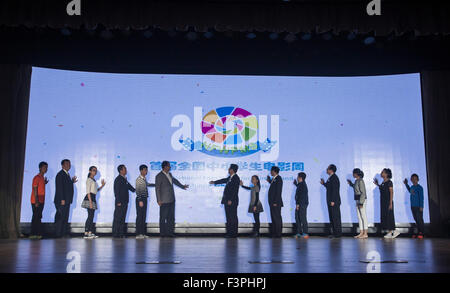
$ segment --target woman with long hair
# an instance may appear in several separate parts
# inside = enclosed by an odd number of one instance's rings
[[[363,179],[364,175],[363,171],[358,168],[354,168],[352,173],[355,180],[354,184],[350,179],[347,179],[348,184],[353,188],[354,192],[354,199],[356,203],[356,208],[358,217],[359,225],[360,234],[356,235],[355,238],[361,238],[363,239],[368,238],[368,223],[366,213],[366,200],[367,198],[365,184]]]
[[[87,177],[86,186],[86,195],[82,203],[82,207],[87,209],[88,215],[85,225],[85,230],[84,239],[90,239],[99,238],[93,233],[94,229],[94,224],[93,222],[95,210],[97,209],[96,194],[104,187],[106,183],[104,179],[102,179],[100,188],[95,179],[97,172],[97,167],[91,166]]]
[[[254,174],[251,178],[252,187],[245,186],[244,187],[243,182],[241,179],[240,184],[244,189],[251,190],[251,197],[248,212],[253,214],[254,220],[255,221],[252,236],[255,237],[259,237],[260,221],[259,213],[263,212],[263,208],[261,203],[259,199],[259,195],[261,187],[260,181],[258,176]]]

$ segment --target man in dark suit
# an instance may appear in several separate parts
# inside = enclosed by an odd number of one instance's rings
[[[119,174],[115,179],[114,184],[115,206],[113,224],[112,231],[113,237],[118,238],[125,238],[125,221],[129,200],[129,191],[135,192],[135,188],[128,182],[126,177],[127,169],[124,165],[120,165],[117,167]]]
[[[326,197],[328,209],[329,216],[330,226],[332,230],[330,234],[330,238],[338,238],[342,236],[341,216],[340,209],[341,200],[340,197],[340,182],[338,176],[335,174],[337,169],[335,165],[332,164],[328,166],[326,171],[329,176],[328,180],[325,183],[324,179],[321,179],[321,184],[325,186],[326,190]]]
[[[267,180],[270,184],[268,198],[269,203],[272,222],[272,238],[280,238],[282,235],[282,222],[281,209],[283,206],[282,195],[282,191],[283,181],[279,173],[280,169],[276,166],[272,166],[271,171],[271,176],[273,177],[267,176]]]
[[[228,170],[229,177],[214,181],[208,182],[215,185],[220,184],[226,184],[224,190],[222,199],[221,204],[223,204],[225,208],[226,222],[226,238],[236,238],[238,235],[238,221],[237,210],[239,202],[238,193],[240,185],[240,177],[236,174],[239,166],[235,164],[231,164]]]
[[[174,231],[175,227],[175,196],[173,184],[185,190],[190,186],[184,185],[179,182],[176,178],[174,178],[170,172],[171,168],[170,162],[166,161],[161,162],[162,171],[157,174],[155,178],[155,190],[158,204],[160,207],[160,235],[163,237],[175,237]]]
[[[69,159],[65,159],[61,161],[62,168],[57,174],[55,180],[55,193],[54,202],[56,210],[55,219],[55,237],[60,238],[66,236],[68,229],[68,221],[70,209],[70,204],[73,202],[74,188],[73,184],[77,182],[77,177],[75,176],[71,177],[68,171],[69,171],[71,167],[71,163]]]

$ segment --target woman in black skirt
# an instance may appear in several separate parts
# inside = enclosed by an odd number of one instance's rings
[[[383,181],[380,185],[376,177],[374,180],[374,184],[378,186],[380,191],[380,199],[381,221],[381,226],[383,230],[387,230],[387,234],[383,238],[396,238],[400,233],[395,229],[394,206],[393,199],[394,195],[393,188],[393,184],[391,180],[392,176],[392,172],[389,168],[384,168],[381,173],[381,177],[383,178]]]
[[[260,223],[260,219],[259,214],[264,211],[261,203],[259,199],[259,195],[261,187],[259,178],[257,175],[253,175],[251,179],[252,185],[252,187],[248,187],[243,185],[243,181],[241,179],[240,184],[244,189],[251,190],[251,197],[248,212],[253,214],[255,222],[252,235],[254,237],[258,237],[259,235]]]

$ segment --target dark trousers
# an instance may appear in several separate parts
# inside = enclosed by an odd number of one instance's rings
[[[297,234],[308,234],[308,230],[307,213],[307,206],[300,206],[298,210],[296,210],[295,214],[296,224],[296,228]]]
[[[31,226],[31,231],[30,235],[34,235],[35,236],[37,235],[42,236],[42,224],[41,222],[44,205],[43,203],[40,203],[38,207],[35,206],[35,204],[32,204],[32,213],[33,211]]]
[[[332,234],[336,237],[340,237],[342,234],[341,215],[340,210],[340,206],[335,204],[334,206],[328,206],[328,210],[329,216],[330,226],[332,230]]]
[[[175,222],[175,202],[171,202],[173,203],[163,203],[160,207],[160,235],[163,236],[170,236],[174,234]]]
[[[126,228],[125,222],[128,205],[122,203],[121,206],[115,206],[113,224],[112,230],[113,237],[121,237],[125,235],[126,231],[125,232]]]
[[[65,205],[57,204],[55,204],[56,211],[55,216],[55,237],[59,238],[67,235],[68,229],[68,221],[70,209],[70,204],[66,203]]]
[[[423,211],[420,210],[420,207],[411,207],[411,210],[419,233],[424,233],[424,224],[423,215]]]
[[[260,213],[258,212],[254,212],[253,215],[255,223],[254,222],[253,231],[254,233],[258,233],[259,235],[260,225]]]
[[[230,205],[229,206],[226,202],[224,206],[225,206],[226,224],[226,235],[230,237],[237,237],[238,235],[238,223],[237,208],[238,206],[234,204]]]
[[[270,209],[272,224],[272,237],[281,237],[282,235],[282,221],[281,210],[281,206],[277,205],[278,206],[273,206],[271,203],[270,208]]]
[[[381,221],[381,229],[390,231],[395,230],[395,226],[394,207],[394,203],[391,210],[390,208],[389,210],[389,198],[385,197],[387,198],[381,198],[380,201]]]
[[[94,220],[95,209],[86,209],[88,214],[87,221],[86,219],[85,226],[85,232],[94,232],[94,228],[95,228],[93,220]]]
[[[141,200],[140,199],[136,199],[136,235],[145,235],[146,233],[146,225],[147,205],[147,200],[146,198]],[[139,202],[140,202],[144,203],[142,207],[139,206]]]

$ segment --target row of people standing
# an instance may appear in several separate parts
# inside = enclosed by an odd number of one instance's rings
[[[117,169],[119,173],[114,182],[115,207],[112,231],[113,238],[125,238],[127,228],[125,222],[129,201],[129,192],[136,192],[136,238],[139,239],[149,238],[146,234],[146,218],[148,198],[148,187],[155,187],[157,202],[160,208],[160,235],[163,237],[174,237],[175,219],[175,198],[174,185],[186,190],[189,186],[180,183],[170,172],[171,167],[169,161],[162,161],[162,170],[155,176],[155,183],[148,183],[146,177],[148,173],[148,166],[142,164],[139,168],[140,174],[136,180],[136,184],[134,188],[128,181],[126,177],[127,173],[127,169],[125,165],[119,165]],[[85,238],[96,238],[92,231],[86,231]]]
[[[146,238],[146,216],[148,196],[148,187],[155,187],[157,200],[160,210],[160,224],[161,236],[173,237],[175,220],[174,216],[175,202],[174,185],[186,190],[189,186],[181,184],[170,172],[170,165],[169,161],[163,161],[161,172],[155,177],[155,184],[148,183],[146,177],[149,168],[145,165],[140,166],[140,174],[136,181],[136,189],[126,179],[127,169],[123,164],[118,166],[119,175],[115,178],[114,185],[115,204],[113,224],[113,237],[120,238],[124,237],[126,230],[125,220],[129,201],[129,191],[136,192],[136,226],[137,238]],[[56,209],[54,227],[54,234],[55,238],[67,237],[69,231],[68,223],[70,206],[73,202],[74,190],[74,184],[78,182],[77,176],[70,176],[71,162],[65,158],[61,163],[61,169],[55,177],[55,191],[54,204]],[[33,212],[30,239],[41,239],[43,233],[41,220],[45,202],[45,186],[49,182],[45,175],[49,165],[45,162],[39,162],[39,172],[33,179],[32,183],[31,204]],[[86,194],[82,202],[81,206],[86,209],[88,214],[85,224],[84,238],[98,238],[94,233],[95,228],[93,221],[97,204],[96,195],[107,183],[102,179],[100,187],[94,178],[98,171],[96,166],[90,166],[86,183]]]
[[[239,198],[238,194],[240,186],[251,191],[251,197],[248,212],[253,214],[255,222],[252,235],[257,237],[259,234],[260,222],[259,215],[263,210],[262,204],[259,199],[259,195],[261,187],[260,181],[258,175],[253,175],[251,181],[253,187],[244,186],[237,173],[238,169],[238,164],[231,164],[228,170],[229,176],[225,178],[208,182],[214,185],[225,184],[223,195],[221,202],[224,206],[226,218],[226,238],[236,238],[238,235],[238,220],[237,211],[239,203]],[[282,233],[282,222],[281,209],[283,206],[282,193],[283,181],[281,176],[279,176],[280,167],[274,166],[271,169],[271,176],[267,176],[266,179],[270,185],[268,193],[268,199],[272,223],[272,228],[271,233],[272,237],[277,238],[281,237]]]
[[[170,164],[167,160],[162,165],[162,170],[155,176],[155,184],[147,182],[148,167],[144,164],[139,167],[140,174],[136,181],[136,189],[126,179],[127,169],[123,164],[117,167],[119,173],[114,182],[115,205],[113,225],[113,237],[124,237],[126,230],[125,221],[129,200],[129,191],[136,192],[136,230],[137,238],[146,238],[146,216],[148,196],[148,187],[155,187],[157,201],[160,208],[160,227],[161,235],[167,237],[173,237],[175,224],[175,200],[174,185],[186,190],[189,186],[181,184],[170,172]],[[237,237],[238,227],[237,209],[239,202],[238,192],[240,186],[251,191],[250,203],[248,212],[253,214],[255,222],[252,236],[258,236],[260,225],[259,214],[264,211],[259,197],[261,186],[258,175],[253,175],[251,179],[252,187],[245,186],[237,174],[238,166],[232,163],[228,171],[229,176],[220,180],[210,181],[210,184],[225,184],[223,195],[221,203],[225,206],[227,237],[233,238]],[[71,167],[70,160],[65,159],[61,163],[62,168],[58,173],[55,179],[56,188],[54,202],[56,210],[55,219],[55,237],[64,237],[67,233],[69,213],[73,198],[74,185],[78,180],[76,176],[70,176],[69,171]],[[322,178],[320,183],[324,185],[327,191],[326,195],[332,237],[340,237],[342,234],[340,208],[340,184],[335,165],[331,165],[326,169],[329,176],[326,182]],[[380,176],[384,179],[380,185],[377,180],[373,181],[380,189],[381,213],[381,227],[388,231],[385,238],[395,238],[399,234],[395,229],[393,198],[392,172],[388,169],[383,169]],[[282,195],[283,180],[279,174],[279,168],[274,166],[266,180],[270,184],[268,198],[272,222],[271,237],[281,237],[282,231],[282,223],[281,210],[283,206]],[[31,238],[40,238],[42,234],[41,224],[42,212],[45,200],[45,186],[49,181],[44,177],[49,165],[43,161],[39,165],[39,174],[33,178],[31,202],[33,212]],[[96,238],[93,221],[96,208],[97,210],[96,194],[107,184],[103,179],[99,187],[95,179],[98,169],[94,166],[90,166],[86,185],[86,195],[82,203],[82,207],[86,208],[88,215],[85,225],[85,238]],[[295,195],[296,205],[295,213],[297,232],[296,237],[308,238],[307,208],[309,203],[305,172],[301,172],[293,183],[297,186]],[[363,180],[364,174],[360,169],[353,169],[354,183],[348,179],[349,184],[354,190],[355,198],[360,230],[360,234],[354,237],[361,238],[367,238],[368,226],[366,211],[366,202],[367,197]],[[419,178],[417,174],[412,174],[411,179],[413,186],[408,186],[408,180],[404,180],[406,187],[411,194],[411,207],[418,229],[418,237],[423,238],[423,189],[418,183]]]
[[[229,177],[218,180],[208,182],[215,185],[225,184],[223,195],[221,203],[225,206],[227,238],[238,237],[238,223],[237,210],[239,202],[239,185],[246,189],[251,190],[251,198],[248,212],[253,214],[255,223],[252,235],[259,236],[260,214],[263,210],[259,197],[261,186],[259,178],[256,174],[251,177],[252,187],[244,186],[237,174],[238,166],[232,163],[228,171]],[[337,168],[333,163],[325,170],[329,176],[327,180],[321,179],[320,183],[326,188],[326,201],[328,209],[330,228],[330,238],[340,238],[342,234],[342,228],[340,207],[341,203],[340,190],[340,180],[336,174]],[[396,238],[401,234],[395,227],[392,174],[390,169],[386,168],[380,173],[384,181],[380,183],[374,178],[374,184],[378,186],[380,193],[380,207],[381,229],[386,232],[383,238]],[[279,173],[280,169],[274,165],[271,169],[271,176],[267,176],[267,180],[270,185],[268,193],[268,201],[272,221],[271,236],[275,238],[281,237],[283,224],[281,210],[283,206],[282,193],[283,181]],[[296,186],[295,200],[296,204],[295,212],[296,226],[296,238],[309,238],[308,230],[307,209],[309,204],[308,189],[306,182],[306,173],[300,172],[294,182]],[[354,197],[360,232],[355,238],[368,238],[368,222],[366,213],[367,197],[365,184],[363,179],[364,173],[358,167],[352,171],[355,181],[347,180],[349,185],[354,191]],[[418,233],[412,237],[423,238],[424,229],[423,212],[424,197],[422,188],[418,182],[420,177],[416,174],[412,174],[411,178],[412,186],[408,185],[408,180],[404,178],[404,183],[410,194],[411,210],[417,226]]]

